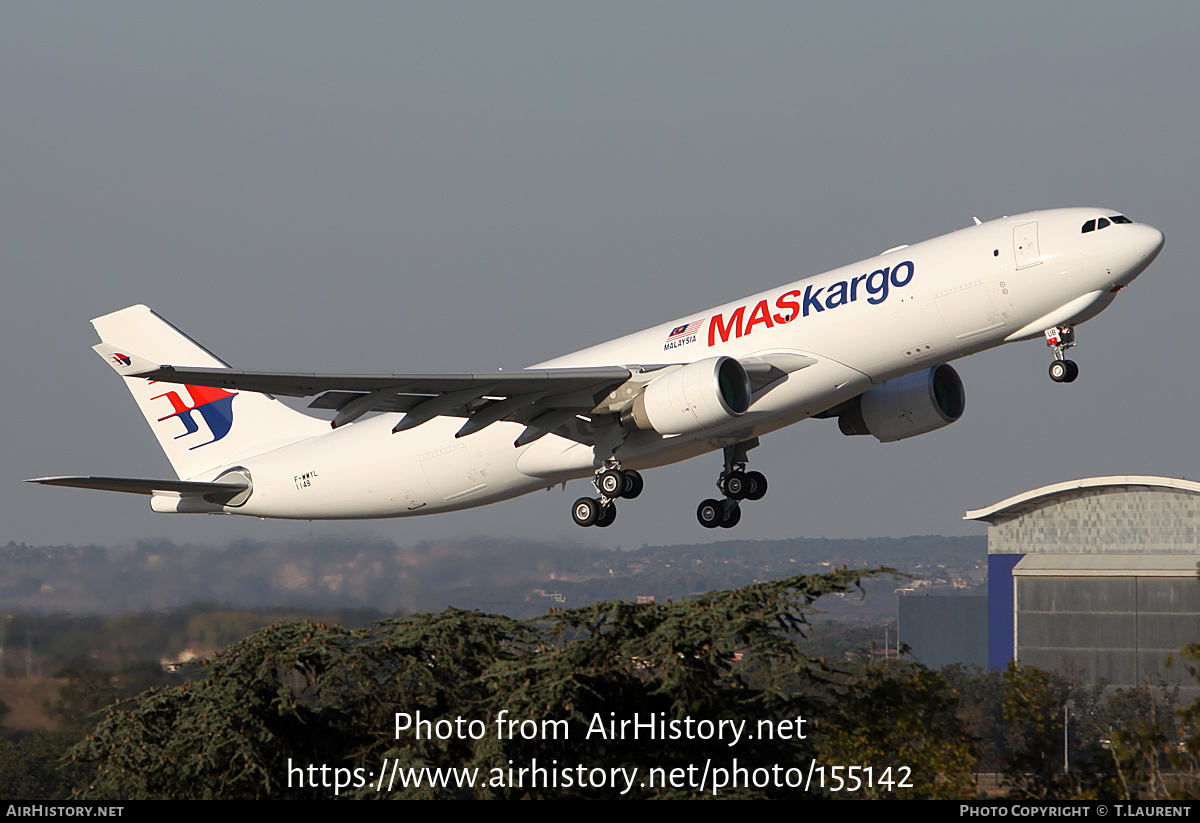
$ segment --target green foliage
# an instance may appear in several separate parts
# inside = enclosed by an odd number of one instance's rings
[[[65,668],[106,668],[122,672],[137,664],[175,655],[188,646],[198,646],[216,649],[234,643],[252,632],[278,622],[305,618],[360,627],[385,615],[372,610],[346,609],[328,612],[290,609],[244,610],[199,603],[181,609],[136,613],[113,617],[26,613],[0,617],[0,640],[6,639],[5,669],[8,675],[46,674]],[[20,651],[16,654],[11,650],[15,644]]]
[[[860,798],[951,799],[969,797],[973,792],[975,755],[967,729],[956,714],[958,696],[941,674],[918,666],[903,665],[896,670],[874,665],[838,697],[835,714],[822,727],[829,727],[821,754],[822,762],[872,765],[875,775],[890,767],[894,778],[907,767],[911,786],[889,785],[866,786],[854,796]]]
[[[86,783],[92,770],[85,764],[73,763],[66,759],[68,749],[79,740],[72,732],[58,731],[52,732],[40,730],[14,741],[0,739],[0,797],[29,800],[69,800],[74,786]]]
[[[91,797],[158,798],[329,797],[334,789],[299,780],[309,765],[340,768],[361,778],[340,793],[373,797],[613,797],[623,794],[612,786],[513,786],[510,781],[476,782],[474,788],[415,786],[378,793],[361,776],[401,766],[479,768],[484,776],[513,765],[585,763],[588,768],[638,768],[639,774],[704,763],[729,764],[734,755],[761,765],[804,766],[816,753],[814,737],[755,738],[750,751],[730,749],[729,740],[617,738],[599,734],[595,724],[609,719],[747,721],[826,716],[833,731],[850,716],[834,707],[845,690],[827,664],[804,655],[798,647],[814,600],[827,593],[852,591],[868,573],[841,571],[832,574],[794,577],[668,604],[613,602],[559,612],[534,623],[454,609],[352,630],[308,623],[276,625],[248,637],[209,662],[205,677],[176,688],[149,692],[110,713],[73,753],[99,770],[87,793]],[[952,701],[937,676],[916,672],[895,688],[880,679],[849,693],[854,701],[903,714],[890,733],[895,745],[920,725],[923,737],[902,752],[922,764],[932,763],[935,746],[969,761],[965,738],[956,734]],[[478,738],[394,732],[397,712],[427,721],[473,719],[486,722],[488,733]],[[703,795],[695,785],[638,786],[624,797],[682,797]],[[739,785],[721,796],[753,797],[795,795],[787,787]],[[499,718],[540,724],[535,738],[495,734]],[[958,773],[938,763],[938,775],[951,774],[948,785],[960,786]],[[932,784],[920,791],[940,797]]]
[[[1172,765],[1175,771],[1175,778],[1171,787],[1174,798],[1200,799],[1200,697],[1189,705],[1177,710],[1176,715],[1180,723],[1172,751]],[[1193,643],[1184,648],[1181,655],[1184,667],[1195,680],[1200,681],[1200,643]]]
[[[1171,712],[1160,705],[1156,690],[1150,687],[1140,689],[1118,690],[1109,703],[1120,717],[1120,726],[1110,733],[1110,750],[1116,779],[1119,783],[1119,796],[1123,799],[1168,799],[1172,797],[1164,773],[1164,768],[1173,757]]]
[[[954,664],[942,668],[941,673],[959,698],[957,716],[975,745],[975,751],[978,759],[975,765],[976,771],[993,773],[1002,772],[1010,751],[1010,741],[1003,713],[1004,693],[1004,680],[1001,672],[985,671],[979,667]]]
[[[675,769],[706,761],[730,762],[730,746],[721,740],[646,744],[645,740],[605,739],[587,733],[597,719],[654,718],[664,720],[704,719],[717,722],[792,717],[810,713],[819,707],[807,693],[793,694],[781,688],[782,681],[816,683],[828,680],[829,667],[798,652],[794,639],[808,626],[804,610],[823,593],[846,590],[857,584],[858,573],[841,572],[826,576],[801,576],[670,604],[635,605],[627,602],[610,602],[552,615],[543,633],[547,646],[537,654],[502,663],[489,671],[492,692],[485,708],[490,717],[507,708],[512,719],[565,719],[569,738],[551,742],[489,739],[480,746],[481,763],[490,766],[532,760],[578,760],[579,740],[586,740],[587,765],[602,768]],[[813,752],[805,741],[756,740],[755,762],[790,763],[808,759]],[[633,796],[688,797],[697,794],[693,787],[661,787],[633,792]],[[729,793],[740,797],[770,796],[779,792],[742,787]],[[756,687],[751,687],[743,675],[747,664],[764,676]],[[496,793],[502,796],[543,796],[523,790]],[[735,653],[746,651],[746,664],[734,666]],[[564,796],[556,790],[544,796]],[[603,796],[582,791],[581,796]]]
[[[603,602],[526,622],[456,609],[352,629],[315,623],[286,623],[264,629],[223,651],[184,686],[152,690],[112,707],[64,766],[63,750],[96,721],[96,708],[162,675],[147,668],[105,674],[78,667],[60,672],[68,680],[50,709],[65,731],[0,744],[0,795],[64,800],[77,785],[96,798],[322,798],[334,795],[335,769],[342,769],[338,796],[384,798],[711,797],[713,788],[689,780],[651,786],[521,785],[505,776],[511,768],[583,765],[592,769],[683,774],[694,766],[825,768],[825,789],[813,785],[807,796],[960,798],[972,796],[971,770],[994,771],[1002,762],[1013,798],[1083,798],[1187,797],[1196,795],[1199,702],[1178,712],[1181,725],[1173,725],[1169,693],[1073,687],[1059,675],[1013,666],[1003,675],[955,666],[936,673],[910,665],[859,666],[834,643],[811,644],[813,604],[822,595],[856,590],[862,573],[842,570],[831,575],[800,576],[672,603]],[[731,747],[727,739],[610,736],[607,722],[748,721],[755,741]],[[474,786],[398,785],[377,793],[376,776],[404,767],[478,769]],[[395,734],[397,712],[429,722],[477,719],[487,730],[482,736]],[[748,786],[745,780],[721,790],[719,797],[803,796],[777,782]],[[760,735],[757,721],[785,722],[807,718],[806,735]],[[1062,776],[1063,703],[1071,698],[1071,775]],[[1200,660],[1200,645],[1183,655],[1194,674]],[[205,625],[234,632],[237,616]],[[837,766],[845,789],[860,780],[856,791],[833,791]],[[899,767],[908,767],[912,788],[898,786]],[[502,717],[515,732],[495,733]]]
[[[1197,740],[1194,733],[1200,702],[1173,713],[1180,688],[1163,685],[1113,689],[1102,684],[1090,686],[1072,685],[1063,675],[1011,664],[1005,674],[958,666],[946,667],[942,672],[960,694],[959,713],[980,752],[978,771],[994,771],[1002,763],[1012,798],[1105,800],[1174,799],[1193,797],[1197,792]],[[1063,774],[1064,718],[1070,716],[1066,742],[1070,748],[1069,772]]]
[[[67,679],[60,690],[58,698],[54,703],[43,702],[47,715],[57,720],[60,728],[70,731],[78,731],[91,725],[92,715],[115,702],[119,696],[117,684],[111,672],[93,669],[83,666],[71,666],[59,671],[55,677]]]
[[[252,635],[209,662],[207,677],[176,688],[146,692],[125,708],[115,709],[74,752],[81,760],[98,762],[98,775],[90,795],[135,798],[219,798],[322,797],[327,791],[288,788],[288,761],[353,768],[391,725],[391,712],[423,709],[439,715],[478,678],[487,661],[504,658],[521,639],[523,627],[507,619],[452,611],[436,615],[420,615],[409,621],[387,621],[369,629],[351,630],[310,623],[276,625]]]
[[[1060,678],[1036,668],[1019,666],[1014,662],[1010,662],[1004,678],[1003,716],[1012,736],[1013,743],[1005,770],[1006,780],[1017,797],[1036,800],[1056,799],[1068,795],[1059,776],[1062,770],[1063,710],[1070,686]]]
[[[1111,739],[1122,718],[1138,716],[1131,712],[1136,703],[1129,703],[1121,689],[1113,691],[1100,684],[1089,686],[1074,685],[1063,675],[1011,663],[1003,676],[1003,710],[1007,753],[1004,775],[1012,797],[1022,799],[1054,799],[1113,800],[1130,797],[1120,786]],[[1069,758],[1064,769],[1064,745]]]

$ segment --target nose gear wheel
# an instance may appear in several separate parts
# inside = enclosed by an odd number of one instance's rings
[[[1079,370],[1077,364],[1065,357],[1065,351],[1070,348],[1076,346],[1074,326],[1060,326],[1048,329],[1044,332],[1048,346],[1052,348],[1054,353],[1054,359],[1049,368],[1049,375],[1054,382],[1061,383],[1072,383],[1078,376]]]

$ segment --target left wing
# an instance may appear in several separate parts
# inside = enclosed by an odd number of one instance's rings
[[[169,382],[298,397],[316,396],[309,408],[336,410],[333,428],[352,422],[370,412],[402,412],[406,415],[392,430],[396,432],[412,429],[439,415],[467,418],[456,436],[461,437],[503,420],[525,423],[526,429],[516,442],[519,446],[552,432],[586,444],[592,442],[589,415],[606,396],[631,379],[636,372],[624,367],[606,367],[465,374],[418,375],[412,374],[350,375],[256,372],[226,369],[184,368],[153,365],[145,361],[132,363],[126,376]]]
[[[402,412],[405,416],[392,430],[396,432],[412,429],[439,415],[467,418],[455,437],[462,437],[501,421],[519,422],[527,426],[514,445],[523,445],[552,432],[585,444],[593,444],[593,416],[620,413],[652,379],[683,364],[611,366],[558,369],[530,369],[480,374],[401,374],[355,375],[265,372],[158,365],[132,355],[122,354],[129,363],[122,371],[125,376],[175,383],[298,397],[316,396],[309,408],[337,410],[332,427],[343,426],[370,412]],[[814,358],[793,354],[778,354],[747,358],[742,364],[756,393],[766,390],[792,371],[814,364]]]

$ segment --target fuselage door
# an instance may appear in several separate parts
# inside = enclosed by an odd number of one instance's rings
[[[1039,248],[1038,235],[1038,224],[1035,220],[1015,227],[1013,236],[1016,267],[1018,269],[1040,264],[1042,262]]]

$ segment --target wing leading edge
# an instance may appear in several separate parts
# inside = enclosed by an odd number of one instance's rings
[[[513,445],[521,446],[552,432],[587,445],[594,443],[594,416],[618,413],[652,380],[683,364],[666,364],[527,370],[478,374],[389,374],[363,375],[269,372],[156,365],[133,356],[124,376],[175,383],[298,397],[316,396],[308,407],[336,411],[332,424],[335,429],[374,411],[405,414],[393,428],[394,433],[411,429],[439,416],[466,418],[456,437],[462,437],[501,421],[521,422],[526,428]],[[816,359],[804,355],[781,353],[748,358],[741,361],[756,394],[763,393],[790,373],[814,364]]]
[[[392,429],[397,432],[411,429],[439,415],[467,418],[457,435],[461,437],[503,420],[523,423],[527,428],[517,440],[519,446],[552,432],[580,442],[591,442],[589,414],[606,395],[630,379],[635,372],[621,366],[552,370],[530,370],[476,374],[395,374],[361,375],[257,372],[227,369],[188,368],[165,366],[131,369],[125,376],[168,382],[297,397],[316,396],[309,408],[335,410],[334,429],[372,412],[401,412],[406,416]]]

